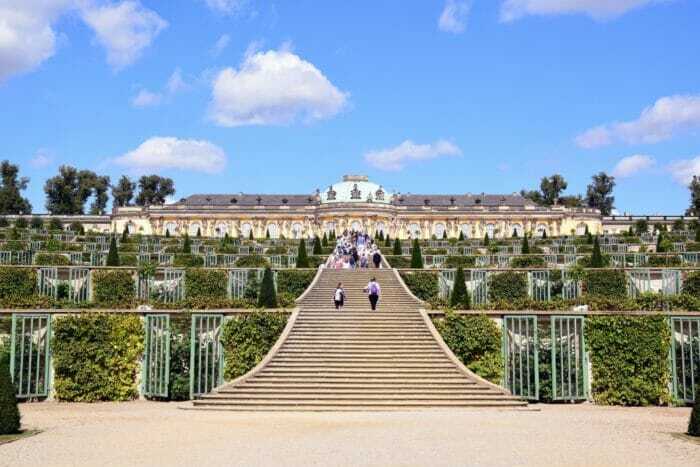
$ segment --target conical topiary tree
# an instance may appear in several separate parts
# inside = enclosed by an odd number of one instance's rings
[[[0,353],[0,435],[17,433],[20,429],[20,415],[16,399],[15,388],[11,380],[11,378],[8,359]]]
[[[391,239],[389,234],[388,233],[385,237],[384,244],[387,247],[391,247],[392,245]]]
[[[442,239],[444,240],[448,239],[447,231],[445,229],[443,232]]]
[[[258,306],[262,308],[277,308],[277,300],[274,282],[274,276],[270,267],[266,267],[263,276],[258,297]]]
[[[121,237],[121,243],[127,243],[128,241],[128,237],[129,231],[128,233],[128,228],[125,224]]]
[[[657,237],[656,252],[658,253],[665,252],[665,248],[663,242],[663,234],[660,230]]]
[[[116,239],[114,236],[112,236],[110,242],[108,253],[106,261],[106,266],[112,266],[116,267],[120,266],[120,262]]]
[[[252,230],[252,227],[249,231],[249,240],[254,240],[253,228]]]
[[[521,250],[522,255],[523,254],[530,254],[530,250],[528,238],[528,235],[524,235],[523,238]]]
[[[423,269],[424,265],[423,264],[423,260],[420,245],[418,239],[414,239],[412,250],[411,264],[411,268],[416,269]]]
[[[700,227],[697,227],[695,231],[695,242],[700,243]]]
[[[326,232],[324,232],[322,240],[322,245],[323,247],[327,247],[328,245],[328,237]]]
[[[547,239],[547,231],[545,230],[543,230],[542,237],[543,239]]]
[[[600,268],[604,267],[604,263],[600,247],[599,241],[597,235],[594,240],[593,249],[591,258],[590,267],[595,268]]]
[[[197,238],[201,237],[201,229],[199,226],[196,233],[196,237],[199,237]]]
[[[321,242],[318,236],[314,236],[314,243],[312,253],[314,255],[321,255],[323,254]]]
[[[165,232],[165,237],[168,238],[170,238],[170,232],[167,228]]]
[[[450,305],[452,308],[463,309],[470,309],[471,307],[469,294],[466,285],[465,275],[462,267],[460,266],[456,271],[454,285],[450,298]]]
[[[484,236],[484,238],[483,242],[484,246],[488,246],[490,242],[490,239],[487,231]]]
[[[383,242],[385,239],[384,231],[382,230],[380,230],[378,240],[381,242]]]
[[[516,228],[514,228],[512,234],[512,238],[518,238],[518,232]]]
[[[700,394],[698,394],[693,408],[690,417],[688,429],[688,434],[692,436],[700,437]]]
[[[309,259],[306,250],[306,244],[304,239],[302,238],[299,243],[299,246],[297,254],[297,258],[296,267],[299,268],[309,268]]]
[[[191,254],[191,242],[188,234],[186,233],[185,232],[182,250],[182,253],[187,254]]]
[[[270,234],[269,229],[266,229],[265,239],[266,237],[266,239],[270,239]]]
[[[458,240],[460,241],[464,241],[464,232],[460,230],[460,232]]]
[[[399,238],[398,237],[394,239],[393,250],[392,252],[394,256],[401,256],[402,254],[402,246]]]

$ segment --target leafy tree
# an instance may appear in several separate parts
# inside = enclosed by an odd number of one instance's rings
[[[9,226],[9,222],[6,217],[2,216],[0,216],[0,227],[7,227]]]
[[[470,309],[471,307],[469,294],[466,287],[465,275],[462,267],[459,266],[455,275],[454,287],[450,297],[450,307],[455,308]]]
[[[695,237],[694,241],[698,243],[700,243],[700,228],[696,229],[695,230]]]
[[[91,180],[94,197],[94,200],[91,205],[89,213],[92,215],[105,215],[106,207],[108,200],[108,195],[107,193],[110,186],[110,178],[107,176],[96,176]]]
[[[689,207],[685,214],[689,215],[700,216],[700,177],[694,174],[693,178],[688,187],[690,191],[691,198]]]
[[[524,235],[521,248],[521,253],[525,255],[526,254],[530,254],[530,249],[527,235]]]
[[[49,230],[63,230],[63,224],[59,217],[52,217],[49,222]]]
[[[602,215],[609,216],[614,206],[614,202],[615,198],[611,195],[615,186],[615,178],[606,174],[604,171],[592,176],[592,183],[587,186],[586,202],[589,207],[599,209]]]
[[[414,269],[423,269],[424,266],[422,256],[420,244],[418,239],[414,239],[412,247],[412,252],[411,265],[410,267]]]
[[[84,235],[85,233],[84,227],[81,222],[77,221],[72,221],[74,222],[71,222],[69,227],[72,232],[79,235]]]
[[[540,188],[542,195],[545,204],[550,206],[558,203],[560,193],[568,188],[568,184],[564,178],[560,174],[556,174],[549,177],[543,177],[540,184]]]
[[[167,197],[175,194],[174,182],[171,178],[163,177],[156,175],[147,175],[140,178],[138,183],[139,193],[136,199],[136,204],[140,206],[147,206],[157,204],[164,204]]]
[[[28,199],[21,196],[21,192],[27,188],[29,182],[29,178],[25,177],[18,178],[19,166],[11,163],[7,160],[0,162],[0,214],[4,215],[15,214],[28,214],[32,212],[32,207]]]
[[[73,167],[64,165],[59,168],[59,174],[47,180],[44,186],[44,190],[47,196],[46,207],[51,214],[58,215],[79,215],[84,214],[84,205],[91,194],[95,193],[95,201],[91,207],[91,211],[103,210],[106,203],[106,190],[105,181],[108,187],[109,177],[98,177],[94,172],[85,170],[79,171]]]
[[[310,264],[306,249],[306,244],[304,238],[300,239],[297,256],[296,268],[308,268]]]
[[[274,282],[274,276],[270,267],[266,267],[263,276],[260,288],[260,292],[258,298],[258,307],[265,308],[277,308],[277,300]]]
[[[314,238],[314,243],[312,253],[314,255],[322,255],[323,251],[322,250],[322,246],[319,237],[316,235]]]
[[[39,230],[43,228],[44,224],[44,222],[42,218],[38,216],[33,216],[30,221],[30,227],[33,229]]]
[[[593,249],[591,258],[590,267],[595,268],[600,268],[604,267],[604,262],[601,251],[599,241],[597,235],[594,240]]]
[[[686,226],[684,221],[682,220],[684,219],[678,219],[673,222],[672,226],[672,230],[675,231],[681,231],[685,230]]]
[[[394,240],[393,249],[393,255],[398,256],[402,255],[403,251],[402,250],[402,246],[399,238],[397,236]]]
[[[562,196],[558,198],[558,204],[562,205],[568,208],[575,208],[584,207],[585,205],[583,197],[580,195],[571,195],[569,196]]]
[[[134,192],[136,188],[136,183],[132,182],[130,178],[125,175],[123,175],[119,180],[116,185],[112,187],[112,194],[114,205],[120,207],[129,206],[134,196]]]
[[[182,252],[184,254],[191,254],[191,242],[188,234],[185,231]]]
[[[526,190],[522,189],[520,195],[534,202],[538,205],[545,205],[545,202],[541,192],[534,190]]]
[[[111,266],[116,267],[120,266],[120,260],[115,236],[112,236],[110,242],[108,253],[106,261],[106,266]]]
[[[9,358],[4,357],[0,352],[0,435],[17,433],[20,429],[20,415],[16,398],[15,388],[11,380],[9,365]]]
[[[634,229],[637,235],[641,235],[648,232],[649,226],[648,222],[644,219],[640,219],[635,222],[635,224]]]

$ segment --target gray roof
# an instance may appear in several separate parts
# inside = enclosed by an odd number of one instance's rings
[[[534,202],[518,194],[500,195],[502,194],[477,194],[455,195],[413,194],[398,194],[392,204],[399,206],[407,206],[411,207],[420,206],[451,207],[449,206],[466,207],[470,207],[483,206],[487,207],[506,206],[514,207],[537,206]]]
[[[301,206],[318,205],[319,202],[315,195],[280,195],[258,194],[194,194],[175,203],[176,205],[195,206],[255,206],[259,205],[266,206],[280,206],[284,205],[295,206]]]

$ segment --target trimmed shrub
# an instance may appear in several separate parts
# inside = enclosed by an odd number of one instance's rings
[[[683,282],[682,293],[690,295],[696,297],[700,297],[700,272],[692,272],[694,273],[689,273]]]
[[[527,298],[528,294],[527,285],[527,276],[523,273],[507,271],[489,276],[489,290],[488,292],[490,301],[495,301],[504,300],[508,301],[521,300]]]
[[[274,282],[274,276],[272,271],[269,267],[265,269],[260,287],[260,291],[258,297],[258,307],[263,308],[277,308],[277,300]]]
[[[314,243],[312,253],[314,255],[320,255],[323,253],[322,248],[321,242],[317,234],[314,238]]]
[[[64,255],[60,254],[54,254],[38,253],[34,258],[34,262],[36,265],[51,266],[67,266],[71,264],[69,258]]]
[[[120,266],[120,261],[117,246],[116,240],[114,236],[112,236],[110,242],[108,253],[106,260],[106,266],[116,267]]]
[[[224,323],[221,339],[226,356],[224,370],[224,376],[226,380],[234,379],[246,373],[256,366],[267,354],[281,334],[289,318],[286,314],[257,311],[243,316],[237,316]]]
[[[593,250],[590,262],[590,267],[595,268],[601,268],[605,266],[605,265],[601,251],[599,241],[596,235],[593,246]]]
[[[269,263],[266,258],[260,255],[250,255],[246,256],[241,256],[236,262],[236,267],[243,268],[256,268],[269,267]]]
[[[30,221],[30,227],[37,230],[42,229],[44,225],[44,222],[42,218],[37,216],[33,216]]]
[[[545,267],[546,265],[544,258],[540,256],[519,256],[511,259],[510,264],[511,268],[532,268]]]
[[[407,273],[401,272],[401,277],[413,294],[421,300],[428,301],[438,297],[439,293],[438,277],[437,273],[431,272],[415,272]]]
[[[450,298],[450,306],[454,308],[459,308],[467,310],[471,308],[470,297],[466,285],[465,276],[462,267],[459,267],[456,272],[454,286]]]
[[[402,254],[402,247],[400,239],[398,237],[394,239],[393,248],[393,255],[397,256],[401,256]]]
[[[625,298],[627,295],[627,279],[624,271],[620,270],[601,270],[599,271],[586,271],[584,283],[586,294],[611,298]]]
[[[36,273],[28,268],[0,267],[0,299],[19,297],[25,298],[34,294],[36,283]]]
[[[496,323],[484,315],[461,316],[447,309],[444,319],[437,319],[433,322],[443,339],[457,357],[471,370],[480,376],[492,382],[499,384],[503,373],[503,362],[501,352],[501,332]]]
[[[227,296],[228,279],[226,271],[210,269],[188,269],[185,275],[185,285],[186,295],[188,299],[208,298],[221,299],[225,299]]]
[[[183,267],[188,268],[201,267],[204,265],[204,261],[203,257],[190,254],[177,254],[174,256],[173,265],[175,267]]]
[[[412,247],[411,268],[416,269],[423,269],[424,266],[422,257],[420,244],[418,239],[414,239]]]
[[[55,231],[62,230],[63,230],[63,225],[62,221],[58,218],[56,217],[52,217],[49,222],[49,230]]]
[[[309,268],[309,263],[308,256],[306,250],[306,243],[304,239],[300,239],[297,255],[296,268]]]
[[[171,317],[170,356],[168,400],[179,401],[189,400],[190,396],[190,386],[189,382],[190,360],[191,318],[190,313]]]
[[[473,256],[448,256],[445,261],[444,266],[446,268],[459,268],[457,267],[467,268],[474,267],[477,259]]]
[[[27,219],[24,217],[18,217],[15,221],[15,227],[19,229],[25,229],[29,226]]]
[[[186,233],[185,232],[182,248],[182,253],[187,255],[191,254],[191,242],[188,234]]]
[[[668,390],[669,372],[668,354],[670,347],[670,330],[663,315],[655,316],[595,316],[587,319],[585,331],[592,367],[592,394],[596,403],[607,405],[641,406],[667,403],[671,399]]]
[[[11,380],[9,364],[3,357],[0,361],[0,435],[18,433],[20,428],[20,415],[16,399],[15,388]]]
[[[55,321],[52,345],[55,380],[54,387],[57,400],[76,402],[123,401],[132,399],[138,396],[136,378],[144,344],[144,331],[140,316],[128,314],[112,314],[86,313],[88,314],[66,316]]]
[[[402,269],[406,269],[410,268],[410,258],[401,256],[383,256],[392,268]]]
[[[698,395],[692,410],[689,422],[688,430],[688,434],[696,437],[700,437],[700,395]]]
[[[289,294],[295,298],[300,296],[312,282],[317,271],[306,271],[284,270],[280,270],[277,274],[277,290],[279,294]]]
[[[133,306],[136,298],[135,283],[134,278],[131,272],[123,270],[116,270],[112,271],[95,271],[93,276],[94,286],[93,291],[94,301],[102,305],[123,306]]]

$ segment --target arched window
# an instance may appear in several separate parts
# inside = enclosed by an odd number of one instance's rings
[[[546,224],[538,224],[536,230],[536,232],[537,236],[542,237],[546,232],[548,236],[549,235],[548,228]]]
[[[486,233],[490,239],[493,239],[494,238],[495,230],[495,225],[490,223],[486,225]]]
[[[463,224],[460,226],[460,230],[463,235],[464,238],[470,238],[471,234],[471,228],[470,224]]]
[[[228,232],[228,225],[225,223],[220,223],[216,225],[215,230],[216,236],[221,238],[225,237]]]
[[[377,233],[382,232],[380,233],[386,234],[386,227],[384,223],[385,222],[377,222],[375,229]]]
[[[576,235],[581,236],[585,234],[586,228],[586,224],[584,223],[579,223],[576,228]]]
[[[129,221],[126,225],[127,232],[130,234],[132,234],[136,233],[136,228],[135,224],[131,221]]]
[[[177,225],[176,223],[171,221],[172,222],[166,222],[164,226],[164,234],[174,235],[177,231]]]
[[[434,233],[437,239],[442,239],[446,229],[445,225],[441,223],[439,223],[435,225],[434,229]]]
[[[420,227],[418,223],[412,223],[408,225],[409,234],[410,234],[412,238],[421,238],[421,231]]]
[[[360,232],[362,228],[362,224],[358,221],[353,221],[351,225],[351,229],[356,232]]]
[[[279,236],[279,230],[277,224],[272,223],[267,226],[267,232],[269,232],[270,238],[273,239],[277,239]]]
[[[244,222],[241,226],[241,235],[244,239],[249,237],[252,230],[252,226],[249,222]]]
[[[324,228],[326,233],[329,234],[336,231],[336,226],[335,222],[331,222],[333,221],[329,222],[326,222]]]
[[[297,222],[292,225],[292,235],[293,239],[300,239],[302,236],[303,229],[303,225],[302,224]]]
[[[510,231],[511,237],[515,231],[517,237],[522,237],[524,233],[524,232],[523,228],[521,224],[511,224],[510,229]]]
[[[189,236],[193,237],[196,236],[198,231],[203,235],[204,234],[202,226],[199,222],[194,222],[189,225],[189,227],[188,232]]]

